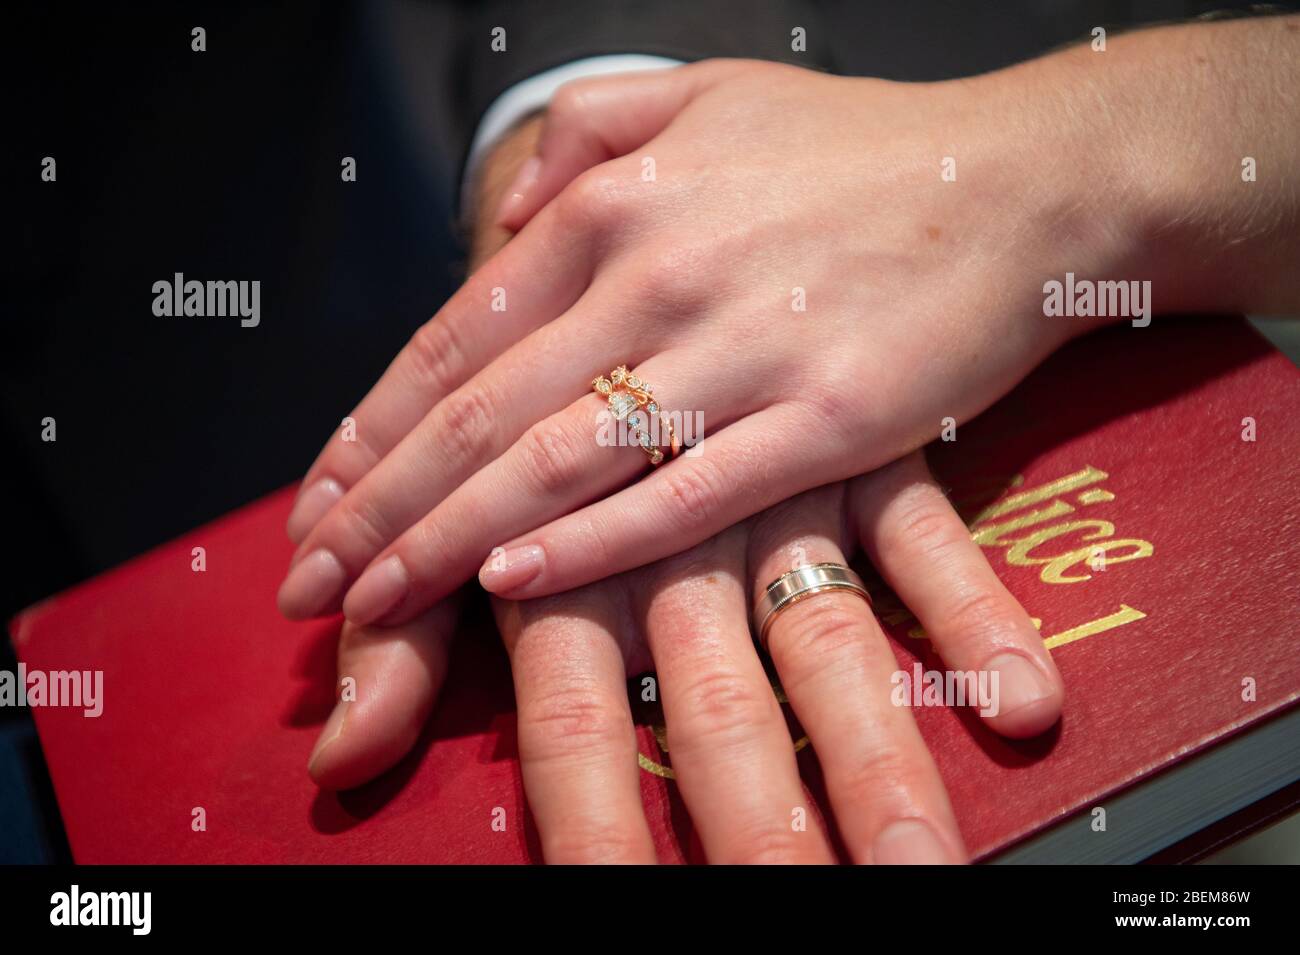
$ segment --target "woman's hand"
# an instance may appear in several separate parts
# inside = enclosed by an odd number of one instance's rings
[[[376,591],[350,598],[354,618],[408,621],[391,630],[347,624],[341,654],[362,664],[376,690],[368,706],[332,718],[313,758],[312,773],[325,786],[352,785],[372,776],[409,746],[441,682],[451,612],[445,604],[412,619],[433,594],[451,593],[496,541],[607,494],[645,467],[633,451],[597,446],[591,396],[562,413],[570,388],[617,362],[659,359],[658,394],[683,408],[733,409],[721,433],[710,418],[706,458],[679,460],[634,487],[512,543],[540,543],[542,558],[484,583],[509,593],[543,593],[680,550],[734,510],[750,513],[767,501],[767,478],[822,483],[851,455],[882,461],[938,431],[940,411],[961,421],[1010,385],[1037,353],[1097,320],[1043,318],[1041,282],[1065,274],[1152,277],[1159,309],[1286,311],[1297,304],[1286,270],[1297,255],[1296,126],[1268,120],[1296,109],[1296,18],[1113,37],[1107,61],[1080,49],[977,80],[915,87],[818,77],[752,64],[700,64],[682,96],[647,95],[631,109],[589,87],[562,97],[551,124],[586,142],[557,150],[557,135],[502,212],[505,224],[531,223],[410,344],[351,418],[356,441],[331,441],[308,475],[290,530],[302,544],[280,600],[297,617],[337,609],[349,582],[379,554],[393,604],[378,614]],[[891,551],[962,554],[970,539],[919,516],[887,532],[889,515],[920,515],[904,481],[882,491],[863,537],[868,550],[954,667],[1000,669],[1006,734],[1031,735],[1055,721],[1060,683],[1015,601],[980,597],[979,572],[949,577],[970,560],[888,566]],[[1047,694],[1013,712],[1006,708],[1009,668],[992,660],[999,645],[1034,668],[1011,684],[1023,689],[1047,672]],[[530,634],[558,626],[552,616],[524,606],[512,622],[516,661]],[[831,90],[868,89],[873,138],[853,131],[862,116]],[[780,331],[821,355],[822,368],[791,367]],[[766,293],[793,291],[799,280],[809,309],[787,316]],[[607,601],[626,576],[572,599]],[[828,434],[842,439],[831,466],[818,468]],[[755,436],[718,457],[714,437]],[[1239,152],[1269,172],[1246,183]],[[793,414],[786,429],[736,428]],[[693,117],[695,136],[674,136],[677,115]],[[761,405],[758,412],[734,411],[739,390]],[[858,349],[867,349],[861,378],[849,373]],[[655,160],[655,179],[640,180],[644,157]],[[826,200],[828,183],[848,198],[838,204]],[[767,149],[769,164],[747,162]],[[933,181],[948,167],[956,181]]]
[[[299,618],[342,608],[354,623],[406,621],[473,576],[496,594],[519,598],[558,592],[675,553],[794,493],[885,464],[989,405],[1059,341],[1101,320],[1044,316],[1044,280],[1150,278],[1159,309],[1283,308],[1295,298],[1284,269],[1297,253],[1296,128],[1266,118],[1296,107],[1296,18],[1162,30],[1113,39],[1105,55],[1082,48],[972,80],[910,85],[831,77],[769,64],[712,61],[642,78],[618,96],[612,79],[575,86],[553,110],[579,147],[548,147],[504,214],[508,223],[532,217],[523,232],[479,271],[407,348],[352,417],[353,441],[332,441],[312,470],[303,499],[313,510],[338,498],[304,540],[280,595],[284,612]],[[707,437],[695,450],[627,487],[646,468],[641,454],[598,441],[599,398],[578,393],[593,376],[625,362],[655,383],[664,408],[702,417]],[[1244,180],[1241,145],[1268,175]],[[547,191],[596,161],[549,201]],[[1195,132],[1198,150],[1178,146]]]
[[[522,602],[495,601],[496,616],[512,660],[517,695],[519,754],[529,803],[549,862],[654,862],[655,856],[641,802],[627,678],[654,669],[667,726],[674,772],[710,862],[821,862],[834,857],[800,783],[789,732],[749,633],[753,595],[797,565],[844,561],[861,543],[884,577],[915,612],[949,668],[1001,675],[989,726],[1016,738],[1039,732],[1058,718],[1062,695],[1059,676],[1031,621],[998,580],[917,454],[868,476],[808,492],[671,559],[558,596]],[[776,616],[766,641],[782,685],[821,762],[837,826],[853,859],[860,862],[957,862],[966,857],[941,780],[907,709],[891,703],[897,662],[868,605],[856,595],[832,592],[809,597]],[[361,702],[326,729],[311,769],[323,786],[355,785],[409,746],[436,690],[440,665],[422,652],[421,628],[438,626],[433,620],[387,633],[353,628],[343,643]],[[791,825],[802,807],[807,829]]]
[[[998,397],[1070,332],[1068,323],[1042,316],[1042,275],[1106,270],[1109,240],[1088,212],[1076,178],[1059,175],[1050,155],[1008,135],[1008,95],[985,80],[923,86],[839,78],[772,64],[719,60],[641,77],[647,95],[601,121],[611,152],[634,150],[581,174],[475,275],[410,345],[355,414],[355,443],[332,442],[308,480],[363,462],[374,465],[306,536],[280,601],[291,617],[342,609],[356,623],[405,621],[474,575],[494,594],[522,598],[561,591],[680,551],[799,491],[883,466],[938,434],[945,418],[965,421]],[[643,477],[644,455],[597,441],[602,399],[588,392],[592,377],[624,362],[655,385],[662,407],[703,423],[705,437],[692,452]],[[1019,134],[1038,144],[1050,125],[1054,144],[1072,133],[1019,103]],[[370,450],[428,411],[382,460]],[[587,108],[583,83],[552,109]],[[943,182],[943,158],[958,156],[957,182]],[[500,544],[504,559],[483,561]]]

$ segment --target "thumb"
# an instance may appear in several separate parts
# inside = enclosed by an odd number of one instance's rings
[[[665,129],[677,114],[699,94],[743,66],[744,60],[711,60],[672,68],[640,71],[573,81],[558,88],[547,109],[537,153],[523,164],[513,184],[507,190],[495,218],[498,225],[516,232],[578,175],[595,166],[641,147]]]
[[[325,724],[309,761],[309,773],[320,787],[331,790],[349,789],[369,781],[399,762],[413,748],[431,712],[446,677],[449,650],[459,614],[459,595],[454,595],[425,614],[394,628],[357,627],[345,622],[340,638],[338,661],[339,686],[350,680],[351,693],[343,693]]]

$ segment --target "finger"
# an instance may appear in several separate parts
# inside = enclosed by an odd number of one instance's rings
[[[297,543],[302,541],[323,515],[441,401],[514,344],[571,307],[590,283],[595,233],[575,233],[561,214],[540,215],[535,225],[472,276],[414,336],[322,450],[304,478],[301,491],[288,520],[287,533]]]
[[[299,546],[279,594],[279,609],[293,620],[337,611],[345,588],[378,552],[443,500],[454,489],[507,448],[537,417],[560,409],[573,399],[573,382],[579,380],[606,355],[600,354],[593,359],[580,353],[557,359],[561,369],[555,380],[565,385],[545,384],[524,398],[518,354],[554,354],[553,342],[565,334],[562,325],[543,328],[441,402],[319,520]]]
[[[627,693],[621,633],[622,620],[609,586],[603,585],[525,605],[494,601],[494,610],[511,658],[517,701],[520,766],[530,809],[537,825],[547,863],[652,863],[657,860],[641,801],[637,745]]]
[[[279,596],[280,611],[294,620],[338,611],[344,590],[378,553],[418,518],[430,512],[451,491],[517,440],[527,426],[570,403],[595,373],[620,362],[637,364],[652,351],[656,325],[647,314],[629,313],[624,302],[629,266],[609,268],[565,315],[530,334],[434,407],[403,439],[323,516],[299,545]]]
[[[854,593],[830,591],[812,595],[781,610],[770,624],[766,643],[791,705],[818,755],[838,828],[854,861],[862,863],[955,863],[967,858],[942,780],[910,713],[891,701],[897,662],[866,601]],[[756,595],[795,566],[811,563],[847,563],[841,546],[844,485],[839,483],[804,494],[756,518],[749,552]]]
[[[340,636],[338,658],[340,699],[326,722],[309,759],[309,773],[320,787],[332,790],[348,789],[369,781],[402,760],[419,737],[445,679],[449,646],[457,623],[459,596],[443,601],[423,615],[397,628],[359,628],[345,622]]]
[[[571,404],[600,369],[607,370],[627,357],[639,358],[647,346],[637,341],[634,334],[615,336],[602,333],[609,298],[617,287],[618,275],[614,273],[588,292],[564,317],[537,330],[433,408],[417,426],[328,511],[299,546],[279,594],[280,611],[297,619],[338,611],[346,587],[394,540],[443,501],[450,493],[515,443],[529,426]],[[483,553],[476,553],[474,563],[481,562]]]
[[[823,863],[835,861],[830,846],[800,780],[789,729],[750,636],[744,572],[744,534],[731,531],[654,570],[654,583],[642,603],[647,639],[655,662],[668,736],[668,749],[680,790],[710,863]]]
[[[643,71],[573,81],[559,88],[547,109],[537,156],[527,162],[508,191],[496,216],[499,225],[516,231],[583,171],[642,146],[661,132],[690,100],[740,67],[741,61],[715,60],[668,69]]]
[[[931,476],[920,451],[850,483],[851,509],[863,545],[874,565],[923,626],[949,669],[997,675],[994,715],[984,715],[989,725],[1003,735],[1022,739],[1044,731],[1059,719],[1065,691],[1059,673],[1030,617],[997,577],[969,531]]]
[[[619,438],[605,400],[592,393],[533,426],[506,452],[472,476],[375,558],[344,598],[343,610],[353,622],[396,621],[414,615],[475,573],[486,560],[489,571],[498,563],[491,550],[497,543],[567,513],[611,491],[649,469],[646,455],[638,448],[610,444]],[[742,368],[711,370],[716,363],[684,352],[659,354],[635,369],[656,386],[653,397],[667,402],[678,393],[691,393],[709,420],[730,418],[729,395],[745,392]],[[516,554],[501,569],[503,574],[525,575],[533,568]],[[704,388],[688,387],[684,382],[708,382]]]
[[[694,448],[629,487],[502,545],[502,561],[508,569],[516,559],[527,560],[527,574],[496,573],[486,564],[478,579],[486,590],[513,599],[523,599],[567,589],[677,553],[814,484],[846,477],[850,467],[842,461],[826,460],[815,431],[806,425],[804,416],[775,405],[709,435]]]

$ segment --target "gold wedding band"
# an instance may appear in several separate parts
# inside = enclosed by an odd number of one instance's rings
[[[626,422],[632,442],[645,452],[652,466],[658,466],[665,458],[664,449],[653,440],[652,423],[657,420],[660,435],[666,437],[670,454],[674,457],[680,452],[681,446],[670,418],[661,412],[659,404],[653,396],[653,387],[622,365],[612,371],[609,377],[599,376],[592,381],[593,390],[606,397],[610,413],[618,420]]]
[[[818,594],[838,590],[850,591],[859,595],[871,606],[871,598],[860,576],[845,564],[825,562],[802,566],[784,574],[768,586],[756,602],[754,612],[754,623],[759,636],[760,645],[766,647],[767,633],[776,617],[791,605]]]

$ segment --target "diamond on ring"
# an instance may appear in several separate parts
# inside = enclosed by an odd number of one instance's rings
[[[621,391],[609,394],[608,403],[611,412],[619,421],[624,419],[638,406],[635,396],[628,392]]]
[[[665,450],[657,445],[648,427],[654,422],[652,416],[657,416],[661,441],[666,432],[668,450],[674,458],[680,449],[671,420],[660,412],[660,404],[651,397],[653,387],[638,376],[629,372],[626,365],[620,365],[611,372],[608,378],[602,375],[592,379],[592,388],[607,399],[609,411],[618,420],[626,423],[632,443],[642,449],[647,455],[652,465],[659,465],[665,458]]]

